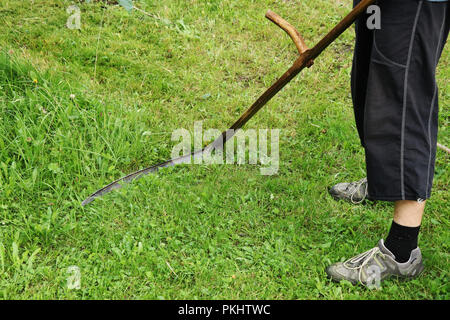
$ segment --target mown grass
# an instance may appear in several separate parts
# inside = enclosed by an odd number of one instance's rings
[[[184,166],[164,170],[127,186],[81,208],[80,202],[95,190],[126,173],[169,158],[172,146],[170,135],[175,128],[193,129],[193,121],[204,120],[203,127],[225,129],[294,61],[297,52],[286,35],[263,17],[266,10],[272,9],[298,27],[310,45],[317,41],[350,9],[350,1],[136,1],[139,7],[157,16],[153,18],[137,12],[129,14],[119,6],[80,2],[82,30],[66,29],[68,1],[29,1],[5,0],[0,3],[0,109],[0,297],[4,299],[423,299],[448,299],[449,252],[448,155],[438,150],[433,199],[428,202],[420,239],[427,269],[422,277],[407,283],[388,280],[380,290],[372,291],[348,283],[334,284],[324,277],[325,266],[373,247],[379,238],[385,236],[391,221],[392,204],[380,202],[357,206],[331,200],[326,187],[338,182],[364,176],[364,160],[354,125],[349,90],[353,30],[349,30],[318,58],[314,67],[303,72],[250,121],[246,128],[281,128],[280,169],[276,176],[260,176],[259,166],[245,165]],[[439,66],[440,104],[440,142],[449,145],[449,53],[445,50]],[[68,267],[76,265],[81,269],[81,290],[67,289]]]

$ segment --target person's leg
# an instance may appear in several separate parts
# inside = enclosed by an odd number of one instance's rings
[[[429,198],[432,184],[436,147],[438,102],[435,70],[448,34],[449,24],[449,3],[433,3],[421,1],[400,0],[394,1],[381,0],[377,3],[380,7],[382,19],[381,30],[375,30],[363,117],[363,143],[366,154],[366,164],[369,194],[372,199],[377,200],[395,201],[394,220],[385,244],[381,239],[378,246],[343,263],[337,263],[327,268],[327,273],[332,279],[366,283],[370,280],[369,270],[383,266],[381,279],[389,276],[416,277],[423,269],[421,252],[417,245],[417,239],[425,204],[424,200]]]
[[[361,144],[364,146],[364,132],[363,128],[364,120],[364,114],[370,62],[373,42],[373,31],[367,28],[366,23],[368,16],[367,14],[362,14],[355,22],[355,43],[351,75],[351,92],[355,121]],[[362,0],[354,0],[353,4],[355,6]]]
[[[364,146],[364,118],[369,71],[373,42],[373,31],[367,28],[367,22],[368,14],[363,14],[355,20],[355,43],[351,74],[351,92],[355,121],[360,140],[361,145]],[[341,199],[349,201],[353,203],[361,203],[367,198],[367,179],[363,179],[349,183],[339,183],[331,187],[329,190],[330,195],[337,200]],[[352,5],[356,6],[361,0],[354,0]]]
[[[417,248],[418,236],[425,205],[423,200],[430,197],[434,168],[437,138],[437,122],[438,114],[437,87],[435,77],[435,71],[448,34],[448,3],[430,3],[426,1],[417,1],[414,5],[406,0],[395,3],[381,0],[380,4],[382,15],[382,29],[374,32],[374,50],[368,84],[374,83],[373,87],[368,88],[366,109],[365,130],[366,142],[365,146],[368,178],[368,192],[373,199],[395,201],[394,218],[385,245],[395,256],[396,261],[403,263],[408,260],[412,251]],[[401,19],[398,17],[397,6],[405,1]]]
[[[399,0],[394,1],[380,0],[378,4],[381,10],[381,29],[374,32],[374,44],[371,59],[364,118],[364,137],[368,186],[368,193],[372,199],[389,201],[408,200],[424,200],[430,197],[434,168],[437,138],[438,104],[438,91],[435,78],[435,72],[448,32],[449,21],[448,14],[448,3],[442,2]]]
[[[408,227],[417,227],[421,225],[422,218],[424,211],[426,201],[419,202],[415,201],[405,200],[395,201],[394,214],[394,222],[401,225]]]
[[[389,233],[384,244],[389,251],[394,255],[397,262],[403,263],[409,260],[412,251],[418,247],[418,237],[425,206],[425,201],[420,202],[408,200],[395,201],[394,212],[394,216]]]

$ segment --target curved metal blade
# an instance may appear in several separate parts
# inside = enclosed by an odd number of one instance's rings
[[[142,169],[127,175],[116,180],[104,187],[98,190],[92,194],[81,203],[82,207],[88,204],[97,198],[113,190],[121,188],[123,184],[128,183],[139,178],[148,174],[156,172],[161,168],[174,166],[178,164],[191,163],[191,159],[202,156],[203,153],[206,148],[203,150],[191,153],[191,154],[177,158],[169,160],[153,166],[146,168]]]

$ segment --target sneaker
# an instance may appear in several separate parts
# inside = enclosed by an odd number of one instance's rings
[[[347,280],[354,284],[360,283],[370,288],[380,288],[380,281],[393,277],[407,279],[411,279],[420,275],[424,268],[422,261],[421,251],[418,247],[412,251],[409,260],[404,263],[399,263],[395,261],[395,257],[384,245],[383,239],[381,239],[376,247],[350,259],[342,263],[336,263],[328,267],[326,270],[328,277],[337,282],[343,280]]]
[[[340,183],[333,186],[329,191],[330,195],[337,200],[342,199],[346,200],[356,204],[363,202],[368,196],[368,187],[367,178],[364,178],[358,181],[347,183]]]

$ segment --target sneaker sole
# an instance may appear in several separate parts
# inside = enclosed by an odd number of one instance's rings
[[[421,276],[425,268],[423,264],[421,265],[420,265],[418,273],[413,276],[392,275],[385,278],[381,281],[388,280],[393,280],[391,279],[397,280],[403,282],[409,281],[417,278]],[[336,280],[328,271],[328,266],[325,271],[327,275],[327,278],[334,282],[335,283],[339,283],[344,280],[349,282],[353,285],[361,285],[364,287],[368,287],[356,280],[344,279]]]
[[[337,201],[345,201],[353,204],[361,204],[365,202],[370,199],[367,197],[361,201],[355,201],[355,203],[350,199],[342,196],[340,196],[337,194],[331,193],[329,189],[328,192],[333,199]]]

